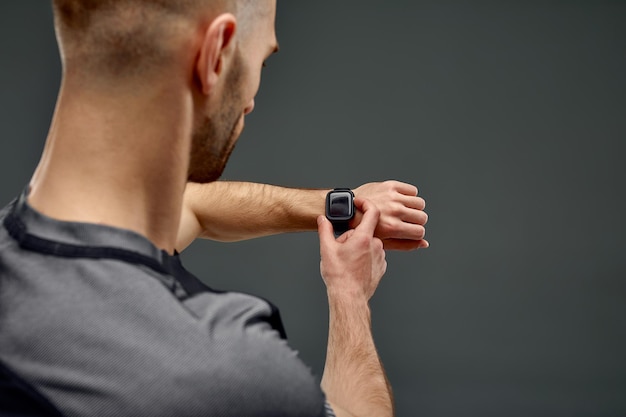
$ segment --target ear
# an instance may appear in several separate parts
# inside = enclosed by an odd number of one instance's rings
[[[224,62],[230,58],[237,27],[236,17],[228,12],[220,15],[214,19],[204,33],[196,69],[200,82],[203,94],[208,95],[218,81],[224,67]]]

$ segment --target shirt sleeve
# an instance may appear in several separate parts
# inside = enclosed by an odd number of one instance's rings
[[[325,401],[325,409],[326,417],[336,417],[336,416],[332,408],[328,402],[329,401]]]
[[[309,416],[313,417],[336,416],[326,401],[318,380],[310,369],[301,359],[273,323],[275,310],[267,301],[245,294],[230,292],[226,293],[207,293],[186,302],[187,307],[193,309],[198,316],[197,326],[207,337],[204,346],[207,353],[202,363],[209,382],[204,384],[202,397],[212,398],[214,408],[230,410],[232,415]],[[219,397],[221,404],[214,404]]]

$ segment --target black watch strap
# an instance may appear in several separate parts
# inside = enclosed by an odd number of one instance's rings
[[[350,221],[331,221],[331,222],[333,226],[335,236],[337,237],[350,229],[349,222]]]

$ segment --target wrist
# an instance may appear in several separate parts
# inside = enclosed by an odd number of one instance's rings
[[[325,211],[325,206],[326,196],[330,189],[316,189],[311,191],[310,210],[308,214],[308,219],[310,226],[311,230],[317,230],[318,228],[317,219],[320,215],[324,215]]]
[[[335,308],[347,309],[355,311],[361,311],[365,312],[369,315],[370,311],[369,300],[366,294],[363,290],[356,289],[336,288],[327,288],[327,296],[331,310]]]
[[[284,201],[284,210],[288,219],[289,224],[293,226],[290,231],[314,231],[318,229],[317,220],[319,216],[324,214],[325,206],[325,200],[328,190],[324,189],[288,189],[291,193],[290,198]]]

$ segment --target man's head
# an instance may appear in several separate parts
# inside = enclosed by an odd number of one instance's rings
[[[193,130],[189,169],[189,180],[206,183],[219,177],[242,129],[244,116],[252,110],[259,85],[261,68],[265,59],[277,49],[274,27],[276,0],[53,0],[57,33],[63,62],[65,79],[79,80],[80,87],[107,90],[145,91],[163,83],[175,83],[188,93],[193,103]]]

